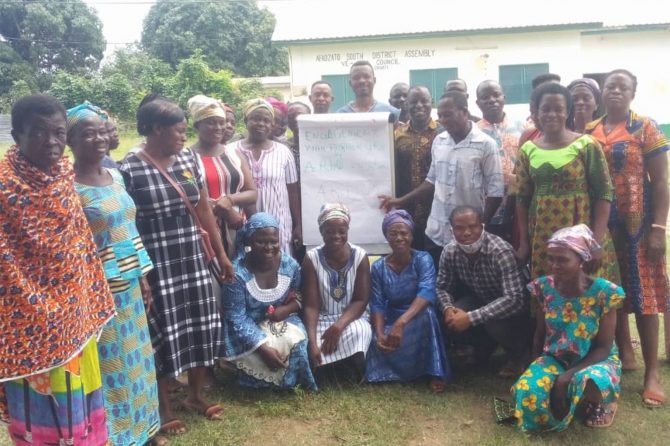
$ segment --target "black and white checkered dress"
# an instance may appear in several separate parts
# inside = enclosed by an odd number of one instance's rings
[[[204,259],[198,229],[178,193],[163,177],[158,170],[132,154],[123,161],[120,168],[126,183],[126,188],[135,201],[137,209],[137,226],[145,247],[156,267],[148,276],[152,291],[153,301],[148,317],[149,326],[154,352],[158,377],[173,376],[194,367],[212,365],[217,358],[222,356],[221,320],[211,276]],[[199,191],[203,186],[203,178],[191,151],[183,151],[177,155],[174,165],[166,169],[183,188],[195,207],[199,199]]]

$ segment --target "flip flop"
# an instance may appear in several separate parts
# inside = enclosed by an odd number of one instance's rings
[[[186,433],[186,426],[179,418],[175,418],[165,423],[161,424],[160,428],[160,432],[165,434],[174,435],[181,435]]]
[[[166,446],[169,444],[169,440],[163,436],[157,435],[152,438],[151,438],[147,444],[149,446]]]
[[[646,407],[650,409],[662,408],[666,400],[665,396],[654,392],[649,390],[645,390],[642,394],[642,404]],[[648,401],[654,401],[652,403]]]
[[[441,393],[445,392],[446,388],[446,384],[445,382],[438,379],[431,379],[429,385],[432,392],[438,394],[436,393]]]
[[[613,423],[615,415],[617,411],[618,407],[617,403],[604,404],[600,403],[596,403],[591,406],[591,410],[587,417],[585,421],[585,426],[593,428],[605,428],[610,427]],[[604,420],[606,416],[610,416],[608,423],[602,423],[594,424],[594,421],[600,421]]]
[[[221,416],[224,412],[224,408],[220,405],[216,403],[209,405],[204,411],[200,408],[192,404],[182,400],[182,407],[188,410],[199,414],[203,416],[207,419],[211,421],[215,421],[222,420]]]

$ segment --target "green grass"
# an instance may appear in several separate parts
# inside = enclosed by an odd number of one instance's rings
[[[638,371],[625,373],[622,382],[622,397],[614,425],[607,430],[588,429],[576,421],[566,432],[531,436],[520,433],[513,427],[496,425],[492,411],[493,396],[508,397],[512,381],[497,378],[493,372],[469,371],[458,375],[443,395],[433,395],[424,383],[377,385],[360,385],[348,383],[331,384],[312,394],[300,391],[295,393],[245,390],[236,386],[232,377],[220,374],[208,395],[211,400],[219,402],[225,407],[224,421],[212,422],[188,413],[179,413],[189,429],[184,436],[170,438],[170,446],[251,445],[379,445],[383,446],[408,445],[529,445],[539,443],[549,445],[663,445],[668,444],[667,425],[670,420],[670,408],[653,411],[644,408],[640,402],[643,372],[642,367]],[[120,148],[111,153],[116,160],[121,159],[129,149],[141,140],[135,133],[124,133]],[[662,370],[666,391],[670,395],[670,363],[665,361]],[[5,430],[0,430],[0,445],[11,445]],[[635,323],[631,317],[631,328],[635,337]],[[637,348],[638,364],[643,363]],[[0,146],[0,155],[8,148]],[[661,342],[661,357],[665,358]]]

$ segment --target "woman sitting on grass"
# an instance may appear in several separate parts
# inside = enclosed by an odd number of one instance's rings
[[[532,295],[537,301],[537,326],[534,342],[534,356],[539,356],[521,376],[512,389],[516,404],[515,416],[521,431],[564,430],[570,424],[578,406],[584,404],[587,426],[598,428],[609,427],[613,422],[620,390],[621,364],[616,347],[613,342],[616,323],[616,311],[622,304],[624,293],[620,287],[604,279],[588,277],[583,270],[584,263],[592,260],[594,251],[601,249],[588,226],[582,224],[557,231],[548,241],[547,254],[552,274],[534,280],[529,286]]]
[[[299,291],[301,278],[299,265],[293,258],[280,250],[279,222],[270,214],[263,212],[252,215],[238,235],[245,246],[238,249],[239,256],[234,263],[236,274],[234,281],[223,286],[223,299],[225,359],[232,362],[240,372],[240,385],[256,388],[277,388],[290,389],[300,386],[308,390],[316,390],[316,384],[310,368],[307,351],[307,338],[305,328],[297,314],[302,306]]]
[[[391,210],[385,217],[382,224],[382,230],[392,250],[391,254],[376,261],[371,268],[372,288],[370,305],[374,335],[367,358],[366,381],[371,382],[407,381],[429,376],[431,390],[437,393],[444,391],[446,379],[451,375],[439,323],[434,310],[436,297],[435,284],[435,270],[432,258],[428,253],[412,249],[414,222],[406,210]]]

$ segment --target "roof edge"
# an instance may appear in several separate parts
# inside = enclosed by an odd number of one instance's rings
[[[437,31],[410,33],[384,34],[365,36],[331,37],[315,39],[283,40],[272,40],[272,44],[283,45],[303,45],[357,41],[366,41],[400,39],[415,39],[429,37],[440,37],[463,36],[480,34],[506,33],[510,34],[530,32],[570,30],[583,29],[593,29],[593,31],[603,28],[603,22],[585,22],[583,23],[546,25],[524,26],[493,28],[485,28],[464,30],[446,31]]]

